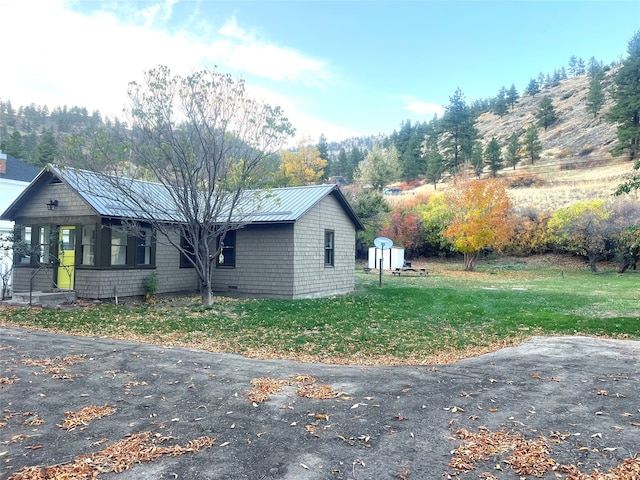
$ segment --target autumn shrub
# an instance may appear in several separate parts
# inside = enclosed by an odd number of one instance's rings
[[[505,252],[513,255],[524,256],[547,253],[551,250],[551,242],[548,231],[548,222],[551,215],[549,212],[539,210],[533,207],[529,207],[514,213],[514,230],[512,240]]]
[[[545,181],[541,176],[526,172],[522,172],[511,176],[506,179],[508,188],[522,188],[539,187],[544,185]]]
[[[586,144],[580,150],[579,155],[582,156],[586,156],[592,153],[595,149],[596,148],[592,145]]]
[[[452,252],[452,245],[445,237],[443,233],[445,229],[449,226],[453,217],[453,212],[444,194],[439,193],[429,197],[425,202],[415,206],[415,211],[419,214],[422,224],[422,228],[424,233],[423,242],[423,251],[426,256],[445,256]]]
[[[420,179],[413,179],[415,180],[406,181],[400,184],[399,187],[401,191],[413,190],[414,189],[420,186],[422,183]]]
[[[389,219],[383,226],[379,235],[392,239],[395,245],[404,248],[406,257],[411,258],[418,256],[422,253],[421,250],[424,243],[423,239],[424,235],[419,216],[413,210],[403,207],[397,207],[392,211]]]
[[[597,271],[597,262],[606,256],[608,241],[612,236],[611,212],[603,200],[598,199],[589,201],[581,201],[567,207],[555,211],[550,218],[548,225],[549,235],[553,242],[566,251],[586,257],[593,272]]]
[[[570,149],[566,148],[563,149],[559,151],[557,155],[557,158],[565,158],[572,154],[573,153]]]

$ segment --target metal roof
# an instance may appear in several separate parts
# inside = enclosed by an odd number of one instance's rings
[[[168,188],[161,184],[112,176],[100,173],[71,168],[60,169],[52,166],[48,166],[49,171],[66,183],[88,203],[92,206],[97,213],[102,216],[129,219],[148,219],[153,218],[160,221],[175,222],[184,221],[176,207]],[[145,209],[140,208],[141,203],[145,205]]]
[[[79,195],[101,216],[115,218],[142,220],[153,218],[158,221],[179,223],[185,221],[172,197],[180,192],[162,184],[113,176],[74,168],[59,168],[48,165],[14,203],[8,208],[3,217],[13,217],[21,202],[37,184],[51,181],[51,176],[65,183]],[[365,228],[335,184],[279,188],[264,190],[245,190],[234,211],[230,221],[241,223],[294,223],[327,195],[334,195],[359,230]],[[220,218],[226,218],[224,207],[220,213]],[[144,209],[139,206],[142,202]]]

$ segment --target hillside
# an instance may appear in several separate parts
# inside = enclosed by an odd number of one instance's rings
[[[616,127],[604,118],[612,103],[610,91],[617,69],[608,70],[602,83],[606,101],[604,106],[595,118],[587,109],[587,97],[590,79],[586,74],[560,81],[557,86],[545,88],[535,96],[522,95],[513,109],[502,117],[487,112],[478,117],[477,127],[486,144],[492,137],[496,137],[501,145],[505,145],[509,137],[513,132],[523,137],[526,129],[529,125],[536,122],[536,115],[543,97],[547,96],[551,98],[553,106],[559,119],[545,131],[541,128],[538,133],[543,146],[542,157],[546,159],[576,159],[576,157],[584,159],[601,159],[610,157],[609,153],[616,143]]]
[[[587,97],[589,89],[589,79],[586,74],[560,81],[557,86],[544,88],[536,96],[522,95],[514,106],[502,117],[490,112],[479,115],[476,125],[482,138],[483,148],[494,136],[504,148],[513,132],[522,140],[529,125],[536,123],[536,115],[543,97],[550,96],[558,120],[546,130],[539,128],[539,136],[543,150],[540,159],[533,164],[525,159],[520,161],[514,170],[510,165],[498,172],[498,176],[504,178],[511,187],[508,192],[515,206],[523,208],[530,207],[550,211],[567,206],[578,201],[598,198],[610,199],[615,188],[631,174],[632,164],[627,158],[611,156],[611,151],[617,143],[616,126],[606,120],[605,115],[612,105],[611,88],[618,68],[607,71],[602,84],[606,99],[605,104],[596,117],[587,110]],[[430,195],[436,192],[432,185],[424,184],[412,189],[404,189],[404,195],[394,198],[388,198],[392,204],[398,204],[417,195]],[[445,191],[447,187],[446,178],[438,187],[437,191]]]

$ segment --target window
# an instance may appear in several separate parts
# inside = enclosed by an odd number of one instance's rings
[[[20,236],[20,244],[18,249],[19,253],[17,257],[19,258],[19,263],[23,264],[27,264],[31,263],[32,237],[32,227],[26,226],[21,229]]]
[[[325,231],[324,256],[324,263],[325,267],[334,266],[334,231]]]
[[[111,266],[126,265],[127,261],[127,233],[122,229],[116,227],[112,227],[111,234]]]
[[[216,263],[217,267],[226,268],[224,267],[231,268],[235,267],[235,257],[236,235],[236,230],[229,230],[226,234],[222,243],[218,245],[218,247],[222,246],[221,250],[218,256]]]
[[[96,225],[82,225],[81,246],[81,265],[95,265],[96,232]]]
[[[194,259],[195,255],[193,252],[193,246],[189,244],[183,233],[181,236],[181,240],[180,244],[183,251],[180,252],[180,268],[192,268],[194,267],[193,263],[188,258]]]
[[[49,263],[50,239],[50,230],[48,226],[38,227],[39,235],[39,251],[38,249],[40,263],[45,264]]]
[[[140,228],[138,234],[136,238],[136,265],[151,265],[152,230],[149,228]]]

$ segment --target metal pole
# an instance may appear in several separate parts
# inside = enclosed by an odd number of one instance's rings
[[[379,286],[382,286],[382,278],[383,262],[383,258],[380,258],[379,263]]]

